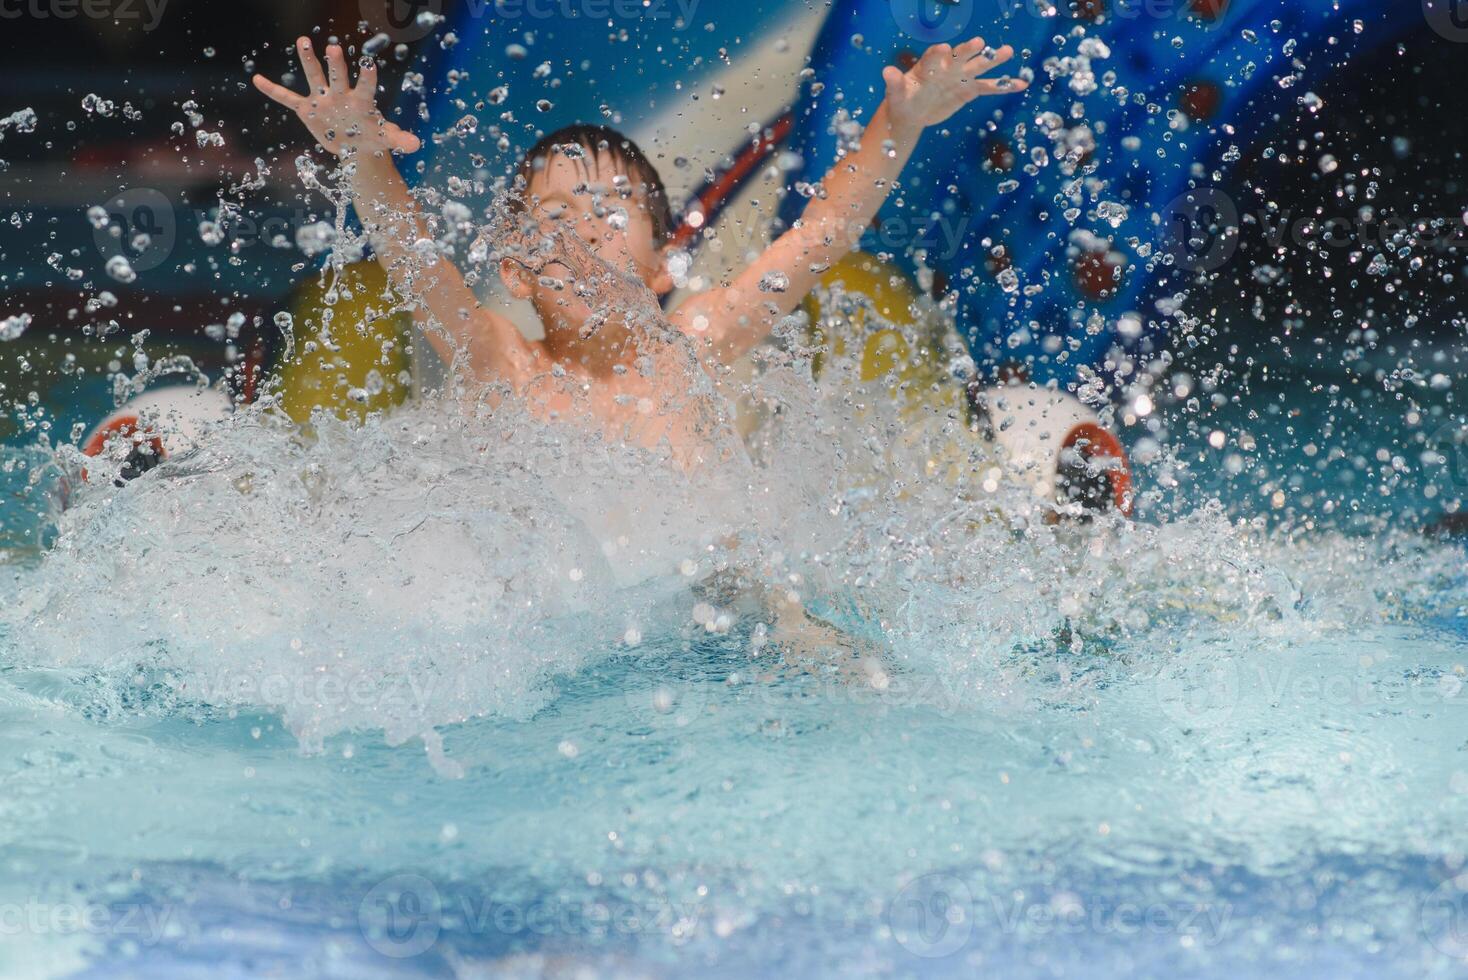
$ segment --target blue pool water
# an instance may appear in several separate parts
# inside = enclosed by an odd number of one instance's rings
[[[887,635],[881,685],[790,665],[758,643],[754,615],[692,575],[623,582],[594,541],[582,486],[564,464],[446,464],[484,431],[424,410],[359,431],[328,426],[311,446],[258,426],[229,428],[187,465],[157,470],[120,492],[90,491],[45,537],[56,550],[11,547],[0,654],[0,974],[87,977],[254,976],[1459,976],[1468,966],[1468,606],[1461,544],[1422,536],[1423,519],[1459,493],[1451,458],[1377,459],[1448,422],[1403,422],[1386,398],[1366,405],[1330,442],[1352,450],[1323,468],[1303,449],[1338,412],[1285,377],[1255,379],[1250,403],[1199,416],[1184,397],[1160,407],[1158,440],[1182,449],[1138,466],[1152,498],[1139,524],[1075,532],[976,525],[919,535],[917,523],[818,523],[827,502],[791,493],[790,512],[758,533],[842,544],[824,563],[825,602],[854,630],[874,619]],[[730,610],[729,629],[710,632],[697,603]],[[1135,455],[1148,458],[1145,423],[1128,429]],[[1214,429],[1231,433],[1226,450],[1208,456]],[[853,593],[870,605],[841,613]]]

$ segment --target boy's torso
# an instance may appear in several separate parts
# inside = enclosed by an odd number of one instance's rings
[[[715,457],[715,445],[732,432],[727,404],[714,391],[711,382],[689,353],[667,342],[648,342],[636,363],[625,370],[599,377],[569,370],[558,375],[548,371],[532,376],[522,391],[532,411],[545,419],[577,422],[598,429],[607,439],[654,451],[666,446],[684,469],[695,467]]]

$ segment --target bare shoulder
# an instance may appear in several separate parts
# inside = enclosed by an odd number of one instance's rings
[[[517,388],[521,388],[537,375],[549,370],[550,362],[539,342],[527,339],[513,320],[480,306],[475,312],[467,355],[476,373],[486,380],[501,379],[509,382]]]

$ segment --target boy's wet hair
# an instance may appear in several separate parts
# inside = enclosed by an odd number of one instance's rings
[[[590,124],[575,124],[557,130],[542,137],[526,153],[517,169],[517,192],[522,195],[527,192],[532,176],[558,148],[578,147],[586,151],[583,160],[589,172],[596,173],[602,154],[610,157],[632,184],[632,189],[641,191],[646,212],[651,220],[654,240],[659,245],[664,244],[672,233],[674,220],[666,189],[656,168],[637,144],[628,137],[609,127]],[[526,202],[516,197],[510,199],[517,210],[526,207]]]

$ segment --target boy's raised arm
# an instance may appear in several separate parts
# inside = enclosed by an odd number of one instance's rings
[[[349,179],[355,208],[366,229],[376,256],[396,291],[419,300],[448,333],[452,341],[431,328],[424,332],[437,352],[448,361],[464,350],[473,369],[482,376],[500,376],[518,385],[530,374],[535,354],[512,322],[482,308],[458,269],[435,251],[415,249],[415,243],[430,237],[412,197],[391,156],[395,152],[415,152],[420,146],[418,138],[385,119],[374,104],[378,72],[372,58],[363,58],[356,87],[350,86],[343,50],[337,45],[327,46],[325,73],[306,36],[297,40],[297,51],[311,92],[301,95],[256,74],[253,79],[255,86],[269,98],[296,113],[319,143],[351,167]]]
[[[671,320],[683,331],[710,344],[713,359],[724,362],[737,358],[763,340],[780,318],[795,310],[829,266],[853,250],[880,208],[926,127],[940,123],[977,97],[1018,92],[1027,87],[1025,80],[979,77],[1012,59],[1012,48],[989,49],[980,37],[954,47],[944,44],[932,46],[907,72],[891,65],[883,70],[886,96],[865,127],[859,147],[836,162],[798,222],[728,285],[693,298],[675,311]]]

